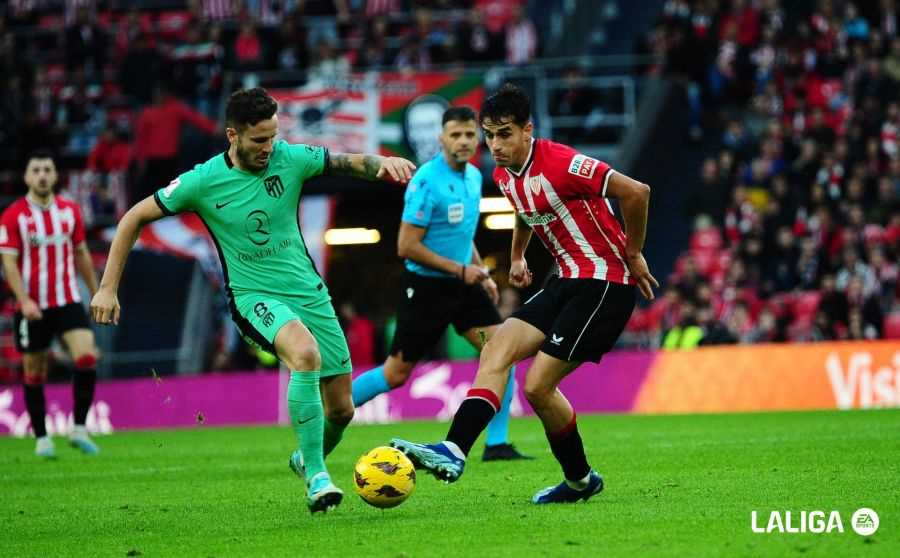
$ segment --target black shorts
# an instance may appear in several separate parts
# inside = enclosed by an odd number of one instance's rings
[[[44,351],[48,349],[54,337],[75,329],[89,328],[89,322],[84,307],[79,303],[73,303],[64,306],[42,310],[42,319],[35,321],[26,321],[20,312],[16,313],[14,319],[14,330],[15,344],[18,351],[22,353],[34,353]]]
[[[421,360],[430,352],[450,323],[461,334],[474,327],[497,325],[502,323],[498,311],[481,285],[468,285],[456,278],[430,277],[404,270],[400,300],[398,307],[397,326],[390,353],[395,355],[402,350],[404,360],[408,362]]]
[[[511,316],[527,322],[542,331],[547,337],[539,350],[553,357],[570,362],[599,361],[603,355],[612,349],[632,314],[636,301],[636,287],[594,279],[568,279],[553,277],[546,283],[545,287],[533,296]]]

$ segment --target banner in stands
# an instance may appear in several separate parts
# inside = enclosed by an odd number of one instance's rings
[[[279,103],[279,127],[281,135],[289,142],[321,144],[337,152],[378,152],[410,158],[421,165],[439,151],[438,136],[441,130],[443,112],[449,105],[466,105],[477,111],[484,97],[483,80],[479,74],[445,73],[372,73],[350,75],[347,79],[334,82],[311,81],[302,87],[291,89],[270,88],[269,92]]]
[[[621,352],[610,354],[600,364],[585,364],[560,386],[579,413],[687,413],[900,407],[900,344],[894,341],[786,345],[767,345],[705,348],[680,352]],[[244,424],[287,424],[288,418],[284,398],[288,374],[268,372],[154,378],[101,382],[88,418],[88,429],[106,434],[118,429],[193,427]],[[448,419],[461,403],[476,372],[477,362],[443,362],[423,363],[404,387],[379,397],[358,409],[355,420],[361,423],[380,423],[414,419]],[[30,426],[19,386],[0,388],[0,435],[26,436]],[[48,385],[48,430],[52,433],[65,432],[71,423],[71,386]],[[517,366],[518,387],[510,410],[514,416],[531,414],[521,388],[529,362]]]

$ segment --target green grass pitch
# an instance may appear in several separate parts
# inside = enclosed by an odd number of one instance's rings
[[[303,487],[286,467],[294,435],[286,428],[212,428],[201,426],[185,430],[120,433],[99,439],[103,452],[95,458],[84,457],[57,440],[58,461],[42,462],[33,456],[33,440],[0,439],[0,556],[196,556],[389,557],[480,556],[900,556],[900,410],[879,411],[677,416],[582,416],[578,420],[591,462],[606,478],[606,491],[586,504],[537,507],[528,502],[534,491],[559,481],[561,476],[536,419],[512,420],[512,438],[522,450],[539,458],[531,462],[481,463],[479,441],[463,479],[450,486],[420,474],[415,494],[400,507],[384,511],[369,507],[352,492],[351,470],[357,456],[397,435],[424,442],[441,438],[447,425],[431,422],[352,427],[329,462],[334,479],[348,493],[341,507],[330,514],[311,516],[305,508]],[[754,534],[749,523],[753,509],[766,521],[771,510],[839,510],[844,522],[844,534]],[[867,539],[852,532],[849,515],[865,505],[880,514],[880,530]]]

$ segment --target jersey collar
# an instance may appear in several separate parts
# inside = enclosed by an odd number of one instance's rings
[[[536,138],[532,138],[530,147],[526,162],[520,170],[519,172],[513,171],[509,168],[504,169],[513,177],[518,178],[524,175],[529,169],[533,161],[536,142]]]
[[[37,202],[33,200],[26,194],[25,199],[29,206],[37,209],[42,211],[50,209],[56,202],[56,198],[55,194],[51,194],[48,202],[46,205],[42,205]]]

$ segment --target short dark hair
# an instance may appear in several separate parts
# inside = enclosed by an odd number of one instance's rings
[[[240,131],[259,122],[270,118],[276,113],[278,106],[276,101],[270,96],[266,90],[260,87],[249,89],[241,89],[231,94],[226,107],[226,126],[234,128]]]
[[[34,159],[49,159],[54,162],[54,166],[56,164],[55,157],[52,151],[48,149],[44,148],[40,148],[30,152],[28,156],[25,161],[25,167],[27,168],[28,164]]]
[[[474,110],[467,106],[453,106],[455,107],[450,107],[444,112],[442,120],[442,125],[446,125],[448,122],[453,121],[464,122],[477,120]]]
[[[486,98],[482,105],[480,113],[480,123],[483,124],[487,119],[497,123],[507,119],[520,126],[527,124],[531,117],[530,100],[527,94],[519,87],[511,83],[505,83],[498,91]]]

